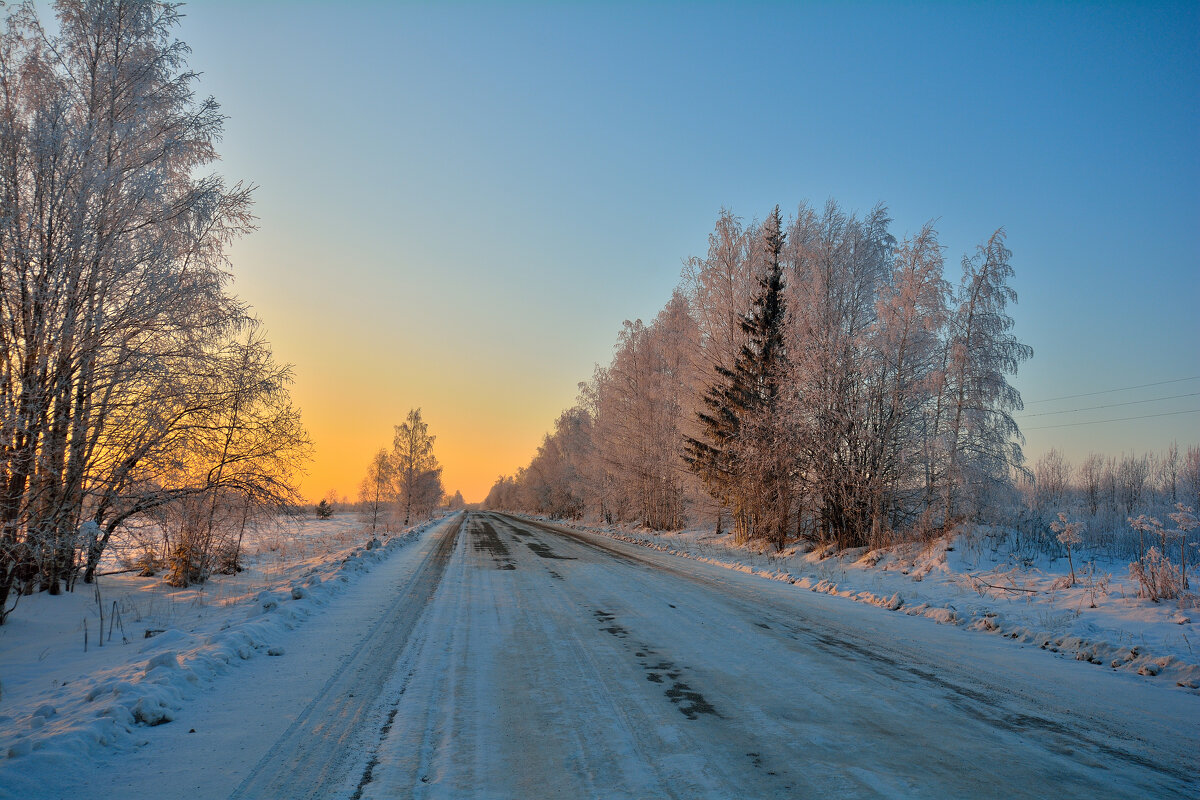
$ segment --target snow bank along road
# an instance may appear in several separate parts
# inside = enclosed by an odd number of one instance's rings
[[[88,784],[95,796],[152,797],[168,789],[196,797],[279,798],[966,797],[1199,797],[1200,697],[1132,675],[1111,673],[1008,642],[565,528],[489,513],[453,517],[370,573],[359,595],[345,595],[298,632],[284,659],[261,659],[262,668],[304,670],[273,680],[253,674],[255,661],[232,673],[201,710],[154,731],[164,735],[116,767],[111,786]],[[300,637],[323,643],[329,656],[310,659]]]

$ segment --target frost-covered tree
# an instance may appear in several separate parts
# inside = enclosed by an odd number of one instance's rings
[[[422,420],[420,408],[410,410],[405,422],[396,426],[390,460],[396,498],[404,513],[404,525],[410,525],[415,510],[419,514],[428,513],[442,500],[443,490],[440,477],[442,469],[432,451],[436,438],[428,433],[428,424]]]
[[[685,491],[681,425],[684,409],[690,401],[696,330],[686,299],[677,292],[651,325],[626,321],[618,338],[614,359],[607,369],[599,371],[589,390],[595,425],[591,436],[594,470],[605,476],[607,513],[613,518],[638,522],[660,530],[682,527]]]
[[[1032,348],[1012,336],[1013,319],[1007,314],[1007,304],[1016,302],[1016,293],[1008,284],[1012,276],[1011,251],[1006,247],[1004,229],[999,230],[970,258],[964,256],[962,278],[946,344],[944,402],[935,424],[944,446],[944,523],[948,526],[967,509],[976,510],[978,500],[989,487],[1007,482],[1011,469],[1023,467],[1022,436],[1011,414],[1024,408],[1019,392],[1008,383],[1008,376],[1015,375],[1020,364],[1032,356]]]
[[[870,410],[872,398],[883,398],[879,352],[878,302],[891,274],[895,240],[888,230],[890,220],[886,208],[878,206],[863,218],[847,213],[831,200],[820,214],[802,204],[789,230],[789,305],[794,309],[788,344],[793,367],[788,407],[797,432],[802,481],[812,509],[814,535],[845,547],[865,543],[872,526],[871,515],[878,502],[872,497],[873,463],[887,449],[872,430],[877,411]],[[902,318],[890,321],[902,325]]]
[[[1190,588],[1187,576],[1187,563],[1188,537],[1190,532],[1200,527],[1200,522],[1193,512],[1193,508],[1182,503],[1175,503],[1176,511],[1169,513],[1169,518],[1176,524],[1176,528],[1170,532],[1179,540],[1180,564],[1180,571],[1182,582],[1183,590]]]
[[[927,422],[936,409],[936,401],[943,376],[940,371],[941,337],[947,318],[946,297],[949,291],[943,276],[942,249],[932,224],[928,222],[916,236],[906,240],[893,252],[891,280],[880,290],[872,346],[874,364],[869,374],[873,376],[864,427],[870,431],[862,479],[870,504],[870,524],[873,531],[909,523],[920,513],[920,496],[933,478]]]
[[[386,525],[387,517],[386,510],[394,500],[392,473],[392,464],[386,449],[380,449],[373,457],[368,466],[367,475],[360,484],[359,493],[359,501],[362,517],[371,525],[371,531],[375,532],[381,522]]]
[[[1200,445],[1188,446],[1181,470],[1180,479],[1181,493],[1186,497],[1184,503],[1200,509]]]
[[[523,510],[523,506],[519,498],[520,489],[517,483],[517,476],[499,476],[493,485],[483,503],[483,507],[488,509],[514,511]]]
[[[748,338],[741,321],[757,288],[753,231],[744,228],[740,219],[727,209],[722,209],[713,232],[709,234],[708,252],[704,258],[693,257],[686,262],[681,289],[689,304],[691,313],[699,329],[700,339],[700,353],[707,365],[702,371],[708,372],[717,367],[731,370]]]
[[[1143,503],[1151,470],[1148,457],[1144,456],[1138,457],[1131,453],[1122,457],[1116,468],[1116,489],[1123,507],[1126,514],[1132,515]]]
[[[1052,448],[1038,459],[1033,470],[1035,502],[1039,510],[1060,506],[1064,500],[1065,494],[1071,479],[1071,468],[1058,449]]]
[[[723,209],[709,238],[707,255],[688,260],[680,289],[652,324],[626,322],[611,361],[583,385],[577,411],[590,425],[578,444],[569,444],[557,431],[549,435],[529,466],[497,481],[487,501],[491,506],[543,510],[571,503],[610,522],[638,522],[654,527],[672,527],[681,514],[715,514],[719,531],[728,510],[737,537],[770,537],[781,546],[791,533],[844,547],[883,543],[915,527],[930,533],[939,519],[951,520],[978,502],[984,489],[1007,484],[1010,467],[1021,465],[1019,432],[1011,415],[1021,401],[1006,379],[1031,352],[1013,337],[1005,305],[1016,300],[1007,282],[1012,273],[1001,230],[972,258],[964,258],[964,282],[956,294],[944,280],[942,248],[931,223],[897,246],[886,207],[878,206],[860,218],[830,201],[820,212],[802,204],[786,225],[778,208],[760,226]],[[682,437],[688,473],[680,475],[672,437]]]
[[[225,246],[252,226],[249,189],[209,172],[224,121],[214,100],[195,96],[196,75],[187,65],[188,46],[173,37],[181,16],[176,5],[146,0],[60,0],[54,4],[60,22],[53,34],[43,30],[32,3],[9,12],[0,48],[0,267],[0,620],[14,584],[56,592],[77,573],[80,523],[98,509],[114,509],[134,486],[153,487],[165,453],[187,438],[189,412],[204,400],[190,389],[205,381],[210,353],[239,326],[245,309],[226,292]],[[104,535],[88,539],[89,554]]]

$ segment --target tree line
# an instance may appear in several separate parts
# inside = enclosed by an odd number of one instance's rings
[[[1138,581],[1142,594],[1153,599],[1177,598],[1190,588],[1188,570],[1195,565],[1200,547],[1200,526],[1194,512],[1200,508],[1200,446],[1192,445],[1183,450],[1174,442],[1161,453],[1124,454],[1118,458],[1089,453],[1077,467],[1054,448],[1041,456],[1019,486],[1024,501],[1023,512],[1015,519],[1016,547],[1053,552],[1062,546],[1075,547],[1088,555],[1114,560],[1128,560],[1131,575]],[[1068,543],[1061,534],[1052,540],[1045,536],[1046,521],[1058,515],[1060,527],[1073,524],[1075,534]]]
[[[216,100],[196,95],[198,75],[188,67],[188,46],[174,37],[181,16],[176,5],[148,0],[56,0],[57,26],[48,32],[30,2],[9,9],[0,41],[0,623],[22,593],[69,589],[78,578],[91,581],[114,534],[129,520],[152,518],[158,532],[156,555],[178,585],[198,581],[222,565],[236,569],[238,536],[253,515],[298,500],[292,469],[307,457],[310,442],[289,399],[290,367],[275,363],[268,341],[248,308],[231,293],[227,247],[253,227],[252,188],[211,171],[225,122]]]
[[[944,275],[944,251],[932,222],[902,241],[892,236],[887,208],[880,205],[861,217],[830,201],[822,210],[803,203],[785,220],[777,206],[760,224],[723,209],[709,238],[707,254],[689,259],[675,293],[651,323],[625,321],[611,362],[580,387],[579,402],[562,413],[527,467],[495,483],[484,505],[568,517],[589,516],[671,530],[706,516],[741,540],[760,539],[780,545],[793,536],[848,547],[883,543],[898,535],[945,528],[979,512],[994,493],[1012,491],[1014,473],[1023,472],[1022,436],[1012,414],[1023,406],[1009,379],[1033,352],[1012,335],[1013,270],[1003,228],[961,260],[961,277],[953,287]]]

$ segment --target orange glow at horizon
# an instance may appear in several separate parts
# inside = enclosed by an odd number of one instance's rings
[[[276,317],[273,344],[278,360],[294,363],[293,401],[301,408],[303,422],[314,444],[314,456],[300,482],[305,499],[314,503],[332,490],[354,502],[371,458],[379,449],[391,449],[394,425],[401,423],[411,408],[420,408],[435,442],[434,452],[443,469],[442,478],[447,495],[460,490],[467,502],[482,502],[498,476],[512,473],[527,463],[561,411],[575,401],[575,381],[564,375],[538,375],[518,393],[505,388],[512,380],[498,364],[475,371],[436,364],[436,354],[395,352],[394,360],[379,368],[385,360],[378,349],[341,359],[335,332],[292,328],[293,315]],[[355,352],[349,341],[343,341],[344,353]]]
[[[436,440],[434,452],[443,469],[442,478],[447,495],[460,491],[469,504],[482,501],[499,475],[513,473],[528,462],[559,411],[552,411],[540,418],[517,421],[510,418],[493,429],[460,407],[436,407],[431,401],[419,404]],[[402,422],[410,407],[418,407],[415,401],[409,405],[392,409],[379,408],[344,420],[336,413],[311,413],[312,402],[304,405],[304,422],[315,445],[314,457],[301,481],[301,489],[307,501],[314,502],[332,489],[340,496],[355,501],[370,460],[379,449],[391,449],[393,426]],[[296,399],[303,404],[301,393],[296,391]]]

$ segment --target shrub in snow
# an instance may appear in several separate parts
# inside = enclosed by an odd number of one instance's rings
[[[1139,584],[1139,596],[1144,597],[1156,602],[1162,599],[1175,599],[1182,595],[1182,576],[1179,570],[1161,553],[1157,547],[1151,546],[1143,559],[1130,564],[1130,574]]]
[[[241,549],[236,542],[228,542],[219,546],[213,556],[214,562],[213,571],[218,574],[232,575],[242,572],[245,568],[240,564]]]

